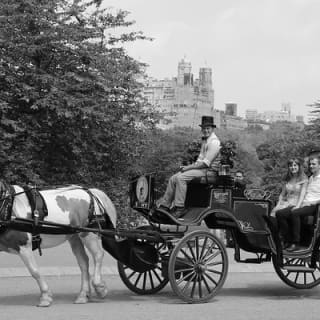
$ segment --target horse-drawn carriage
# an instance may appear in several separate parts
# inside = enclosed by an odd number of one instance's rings
[[[276,272],[285,283],[295,288],[312,288],[320,283],[319,254],[320,236],[320,217],[318,212],[312,221],[305,222],[303,226],[302,250],[291,252],[283,251],[276,226],[270,215],[272,204],[266,193],[260,190],[247,190],[244,197],[234,197],[234,179],[228,175],[222,175],[214,182],[197,180],[188,184],[186,200],[186,214],[178,219],[169,213],[155,207],[155,178],[151,175],[143,175],[131,180],[130,191],[131,207],[145,218],[146,223],[134,229],[127,230],[116,228],[114,209],[105,195],[95,189],[86,190],[76,187],[40,192],[49,203],[52,207],[52,199],[59,200],[58,206],[62,211],[79,218],[85,202],[87,212],[92,213],[85,215],[86,223],[77,222],[61,223],[59,219],[54,220],[30,215],[8,214],[10,207],[26,191],[16,188],[12,191],[5,189],[1,196],[0,224],[5,231],[17,231],[47,235],[73,235],[93,233],[100,238],[104,250],[111,254],[118,262],[119,275],[128,288],[137,294],[150,294],[160,291],[169,281],[174,292],[184,301],[190,303],[199,303],[208,301],[222,288],[228,272],[228,255],[224,243],[212,233],[214,229],[225,229],[231,232],[235,244],[234,253],[235,260],[240,263],[260,263],[272,261]],[[50,305],[51,301],[47,294],[48,290],[39,280],[39,275],[35,274],[41,290],[44,305]],[[82,288],[77,300],[86,302],[82,297],[88,293],[88,279],[84,277]],[[241,255],[242,250],[252,253],[254,258],[244,259]],[[100,275],[95,273],[95,290],[99,291]],[[71,210],[70,206],[76,203],[75,198],[81,192],[77,208]],[[92,249],[98,246],[87,244]],[[99,271],[101,260],[97,262]],[[65,196],[63,192],[71,193]],[[77,251],[75,245],[72,250]]]
[[[131,204],[134,209],[142,214],[149,222],[149,229],[159,232],[161,241],[154,246],[158,251],[158,259],[153,268],[143,271],[136,271],[131,267],[118,263],[120,275],[125,284],[133,291],[141,294],[159,291],[169,281],[174,292],[183,300],[190,303],[196,303],[208,301],[219,292],[226,278],[228,270],[228,257],[224,243],[212,233],[213,229],[223,229],[231,232],[235,246],[234,251],[234,259],[240,263],[254,263],[258,264],[272,261],[275,270],[279,277],[288,285],[295,288],[303,289],[312,288],[320,283],[319,254],[319,243],[320,217],[318,212],[314,218],[303,221],[301,249],[299,251],[289,252],[282,249],[280,238],[275,219],[269,216],[272,208],[272,203],[269,199],[270,193],[259,189],[245,190],[245,197],[234,197],[234,179],[228,175],[222,175],[213,183],[205,179],[196,179],[188,185],[186,200],[186,213],[181,219],[175,219],[170,213],[154,207],[154,178],[150,176],[140,176],[132,183],[131,194]],[[244,259],[240,256],[242,251],[253,253],[253,258]],[[194,226],[204,225],[207,227],[192,231],[188,231]],[[153,284],[158,280],[158,285]]]

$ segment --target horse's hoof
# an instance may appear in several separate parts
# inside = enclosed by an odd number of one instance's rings
[[[52,297],[48,296],[44,297],[41,297],[38,305],[36,306],[39,307],[49,307],[51,304],[53,300]]]
[[[98,298],[103,299],[107,296],[108,292],[108,290],[106,286],[105,282],[102,281],[102,282],[98,284],[94,284],[92,281],[92,284],[98,297]]]
[[[84,304],[88,303],[89,299],[89,295],[87,294],[80,294],[74,302],[76,304]]]

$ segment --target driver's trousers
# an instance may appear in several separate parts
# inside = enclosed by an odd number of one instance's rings
[[[217,172],[212,170],[204,169],[193,169],[183,172],[179,172],[170,177],[165,193],[161,201],[161,205],[170,208],[173,206],[178,207],[184,207],[187,189],[187,183],[196,178],[210,178],[211,182],[217,176]]]

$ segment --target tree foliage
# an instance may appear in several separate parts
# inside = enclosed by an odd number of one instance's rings
[[[266,141],[258,146],[257,147],[257,152],[259,159],[263,164],[264,168],[264,173],[262,176],[262,186],[266,189],[274,191],[275,193],[279,193],[283,178],[287,171],[287,163],[290,158],[297,158],[301,160],[301,163],[304,163],[304,159],[311,150],[317,149],[317,145],[319,145],[319,140],[315,139],[314,136],[310,130],[310,125],[302,129],[294,123],[288,123],[282,122],[280,123],[276,123],[272,125],[269,131],[266,131]]]
[[[134,23],[127,20],[128,12],[119,10],[116,14],[100,8],[98,1],[28,0],[7,0],[1,2],[0,9],[0,99],[0,143],[2,147],[0,155],[0,173],[11,182],[25,182],[29,180],[40,184],[73,182],[82,183],[98,182],[103,183],[124,173],[128,163],[135,157],[139,142],[143,140],[144,128],[154,125],[154,115],[145,108],[145,103],[141,95],[141,85],[137,79],[145,66],[127,55],[122,46],[124,42],[145,38],[141,32],[129,32],[117,36],[112,34],[113,28],[130,26]]]

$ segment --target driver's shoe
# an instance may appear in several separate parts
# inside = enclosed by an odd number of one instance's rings
[[[185,212],[185,207],[174,207],[171,211],[171,215],[173,216],[177,219],[182,218],[180,217],[184,216]]]
[[[302,248],[298,245],[293,243],[294,244],[292,244],[286,248],[286,251],[293,252],[293,251],[297,251]]]
[[[167,207],[163,205],[159,205],[161,206],[157,207],[157,210],[166,211],[166,212],[170,212],[170,208]]]

